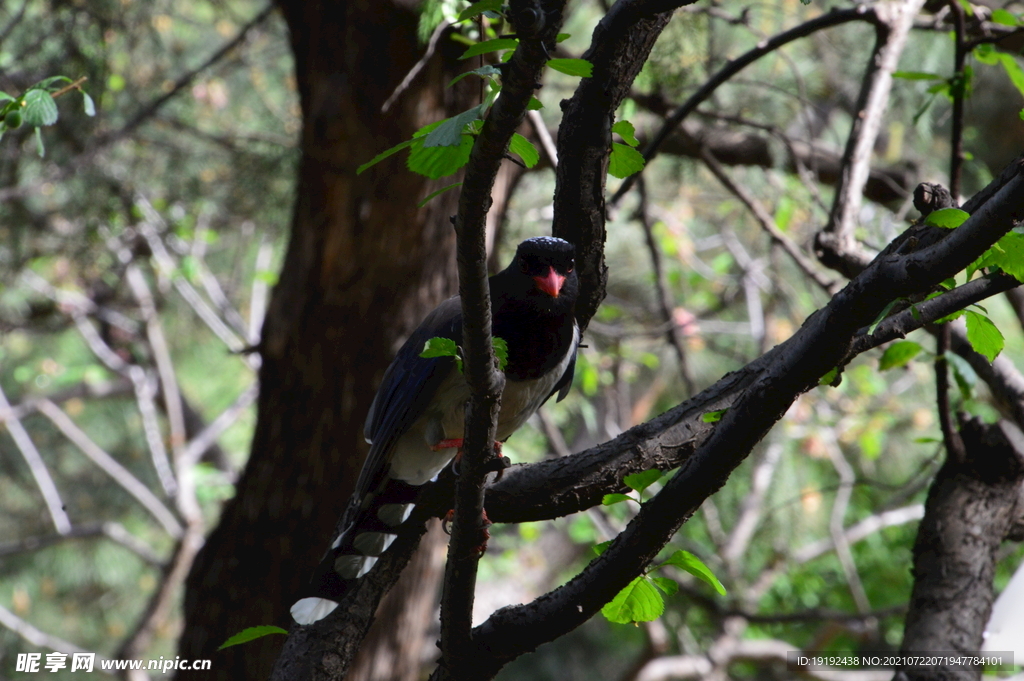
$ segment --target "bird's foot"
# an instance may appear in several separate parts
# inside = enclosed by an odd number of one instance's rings
[[[488,541],[490,538],[488,527],[492,524],[487,515],[485,510],[482,508],[482,517],[481,524],[479,528],[481,535],[481,543],[477,546],[475,550],[478,555],[483,555],[486,551]],[[446,534],[451,535],[451,529],[450,525],[454,518],[454,509],[450,509],[442,520],[442,529]]]

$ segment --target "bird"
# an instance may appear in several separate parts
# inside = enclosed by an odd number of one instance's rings
[[[403,344],[385,373],[364,422],[364,438],[371,445],[342,526],[302,595],[290,611],[295,622],[307,626],[333,613],[343,595],[365,576],[396,538],[399,526],[409,518],[419,491],[453,460],[461,449],[469,388],[453,357],[421,357],[430,338],[449,338],[458,346],[462,338],[461,298],[455,295],[429,313]],[[557,237],[541,236],[522,240],[510,265],[488,279],[492,308],[492,335],[507,343],[505,380],[495,438],[502,443],[556,393],[561,401],[571,388],[580,336],[574,313],[580,285],[574,268],[575,248],[571,243]]]

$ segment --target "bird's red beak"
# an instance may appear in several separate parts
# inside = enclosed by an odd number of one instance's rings
[[[539,289],[551,296],[557,298],[565,281],[566,277],[557,273],[553,267],[549,267],[549,273],[545,276],[537,276],[533,277],[536,284]]]

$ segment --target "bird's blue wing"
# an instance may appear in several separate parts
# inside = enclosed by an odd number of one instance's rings
[[[369,411],[364,426],[364,437],[372,445],[356,486],[356,491],[360,498],[377,487],[387,472],[395,443],[425,411],[437,389],[456,366],[452,357],[424,358],[419,356],[428,340],[434,337],[446,337],[461,343],[461,302],[457,296],[447,300],[426,317],[401,348],[387,370]]]

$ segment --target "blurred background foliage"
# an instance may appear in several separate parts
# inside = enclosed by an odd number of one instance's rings
[[[53,405],[181,520],[183,501],[159,474],[160,446],[177,448],[164,396],[151,394],[161,362],[150,328],[161,326],[181,394],[187,440],[228,419],[195,467],[193,492],[208,531],[246,458],[253,427],[254,352],[269,286],[274,284],[289,225],[300,118],[286,30],[280,16],[249,0],[11,0],[0,7],[0,90],[15,94],[49,75],[85,76],[99,114],[89,119],[71,97],[57,99],[61,120],[43,131],[48,154],[38,157],[30,131],[10,131],[0,142],[0,387],[11,407],[0,412],[0,580],[0,678],[13,675],[16,653],[75,646],[114,658],[145,620],[154,625],[146,657],[173,656],[181,625],[179,584],[167,612],[155,620],[145,611],[164,582],[175,533],[75,444],[43,401]],[[771,434],[668,548],[689,550],[705,560],[730,590],[725,598],[686,575],[662,619],[637,628],[596,621],[504,669],[502,679],[632,679],[641,662],[663,653],[704,653],[727,633],[742,639],[779,639],[806,650],[898,647],[910,587],[910,551],[927,486],[943,457],[929,353],[903,367],[879,371],[880,349],[854,360],[837,388],[819,388],[803,396]],[[829,298],[765,234],[744,206],[683,145],[656,158],[642,185],[611,209],[606,252],[610,273],[607,299],[591,325],[570,398],[548,407],[504,447],[513,461],[531,461],[585,448],[655,416],[782,341]],[[849,24],[800,40],[750,66],[687,121],[687,136],[731,135],[763,141],[775,161],[729,163],[733,180],[761,199],[784,234],[803,247],[827,219],[832,189],[808,168],[792,173],[781,160],[794,140],[841,155],[872,40],[867,26]],[[771,35],[822,12],[822,5],[783,0],[751,4],[731,1],[694,5],[676,13],[621,111],[644,139],[658,129],[662,117],[726,62]],[[546,523],[497,527],[482,568],[477,619],[504,604],[529,601],[573,574],[592,557],[591,547],[623,527],[636,505],[625,503]],[[864,204],[859,237],[878,248],[904,229],[913,213],[907,191],[916,181],[946,181],[950,105],[920,81],[897,80],[874,163],[909,182],[893,189],[894,199]],[[975,63],[977,80],[967,106],[965,194],[982,187],[1022,147],[1021,94],[999,67]],[[541,167],[519,178],[498,241],[502,266],[521,238],[550,232],[553,173]],[[951,73],[953,49],[947,30],[931,30],[923,19],[900,63],[905,70]],[[559,55],[580,56],[605,8],[598,0],[573,1]],[[1000,413],[967,365],[957,367],[969,386],[954,397],[957,407],[992,421]],[[547,126],[555,130],[559,101],[571,94],[577,80],[551,72],[539,93]],[[1003,299],[985,303],[1007,338],[1006,354],[1020,366],[1022,328]],[[62,530],[37,478],[40,466],[48,473],[70,525]],[[156,318],[127,281],[134,265],[155,301]],[[1003,586],[1024,553],[1008,546],[996,584]],[[784,676],[783,670],[737,664],[735,677]],[[434,638],[426,638],[423,660],[431,659]],[[913,338],[929,349],[933,340],[919,331]],[[133,382],[130,365],[142,369],[142,382]]]

